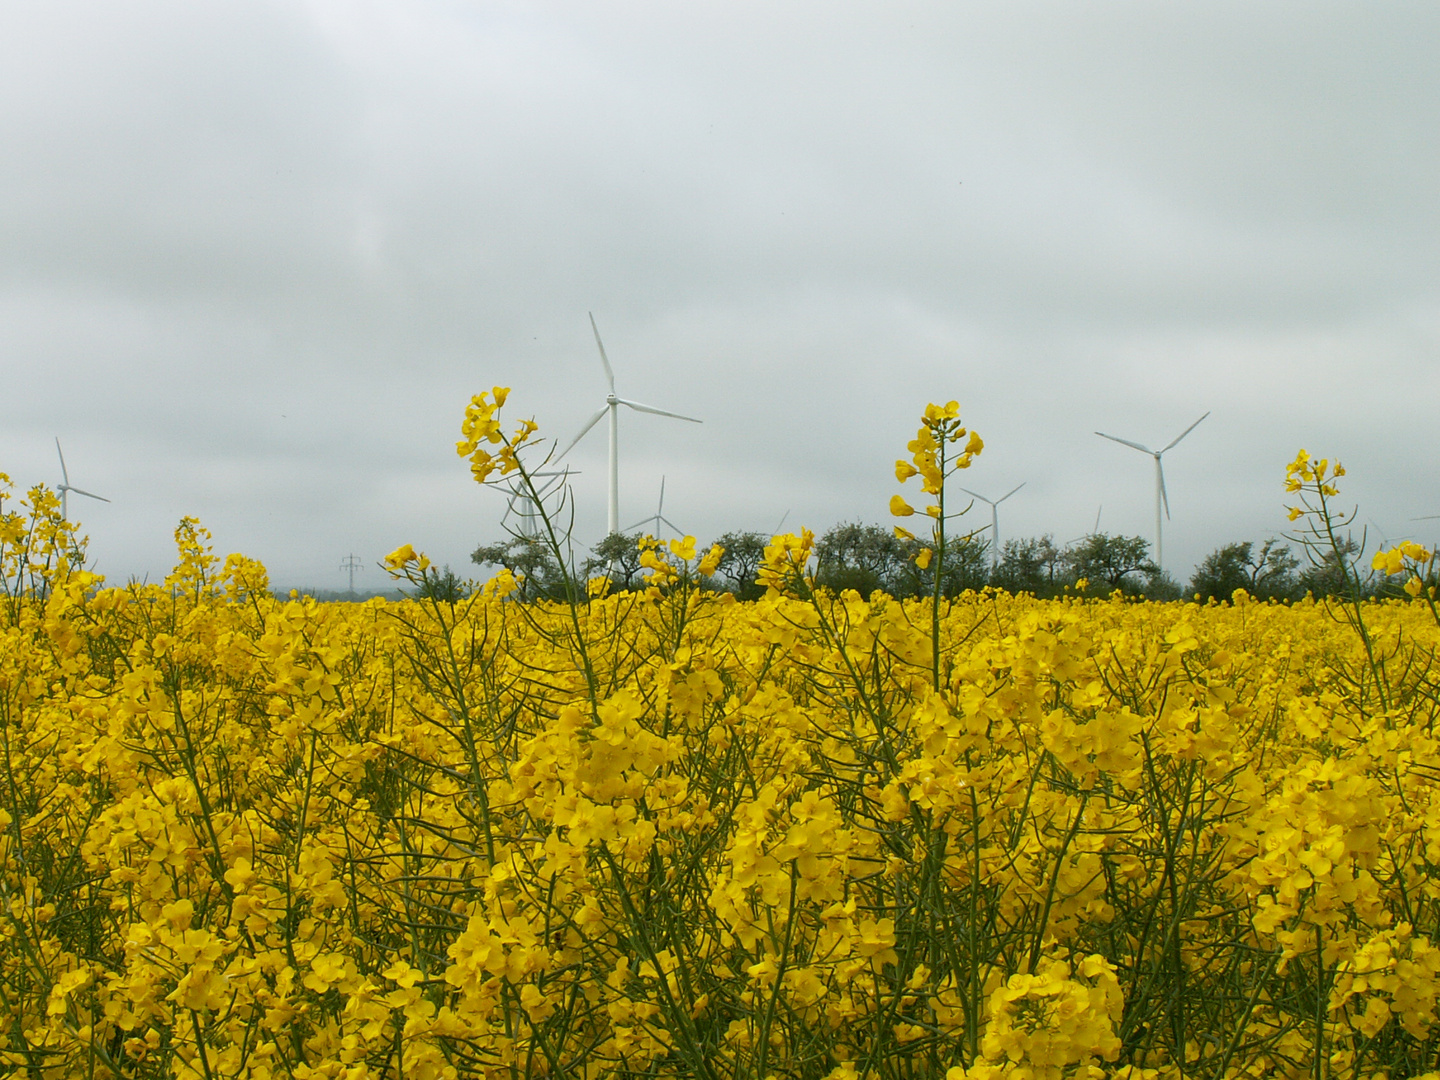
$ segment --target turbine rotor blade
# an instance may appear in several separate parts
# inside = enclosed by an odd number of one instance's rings
[[[673,530],[682,537],[686,535],[682,529],[667,518],[657,515],[658,520],[669,526]]]
[[[55,440],[60,462],[62,469],[63,484],[68,485],[68,472],[62,450],[57,436]]]
[[[110,502],[110,499],[71,486],[67,486],[66,490],[77,494],[86,496],[101,501]]]
[[[1095,434],[1099,436],[1136,449],[1148,454],[1154,455],[1155,451],[1139,443],[1107,434],[1096,430]]]
[[[616,398],[617,402],[638,411],[674,418],[696,423],[704,423],[699,419],[664,410],[626,399]]]
[[[1004,501],[1019,490],[1024,487],[1026,482],[1023,482],[1018,485],[999,500],[997,500],[996,505]]]
[[[595,413],[559,455],[556,460],[562,459],[605,415],[610,407],[606,406]]]
[[[657,518],[663,513],[663,505],[665,486],[665,478],[662,474],[662,482],[660,486],[659,500],[657,506]]]
[[[960,490],[976,499],[991,505],[997,505],[993,503],[988,499],[983,496],[968,489],[961,487]]]
[[[1164,453],[1176,445],[1200,424],[1206,418],[1210,415],[1210,411],[1208,411],[1188,427],[1159,453]]]
[[[604,348],[592,313],[588,313],[591,321],[594,334],[600,354],[611,394],[615,394],[615,381],[612,369]]]

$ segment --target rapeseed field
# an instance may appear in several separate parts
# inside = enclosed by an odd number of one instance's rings
[[[1043,601],[996,591],[904,601],[813,587],[809,533],[774,538],[761,573],[767,596],[751,603],[702,587],[719,556],[688,541],[646,544],[647,587],[626,593],[575,580],[566,599],[521,602],[508,573],[466,598],[332,604],[274,598],[258,563],[214,556],[198,522],[181,523],[177,569],[161,584],[106,588],[88,572],[53,496],[40,489],[4,505],[0,530],[0,1059],[12,1076],[231,1078],[635,1077],[1016,1080],[1423,1076],[1440,1067],[1440,849],[1439,626],[1426,580],[1432,554],[1411,544],[1376,560],[1385,572],[1411,574],[1411,599],[1206,605],[1077,596]],[[945,506],[946,482],[984,450],[953,404],[929,407],[896,477],[921,491],[890,506],[902,521],[925,521],[918,566],[938,574],[959,526]],[[460,449],[480,482],[526,477],[534,424],[500,428],[501,388],[470,403]],[[1301,453],[1286,475],[1296,522],[1323,543],[1342,470]],[[407,545],[388,560],[397,576],[422,581],[427,560]]]

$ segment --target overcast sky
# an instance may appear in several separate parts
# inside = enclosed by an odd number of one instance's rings
[[[1283,531],[1283,468],[1300,446],[1346,461],[1345,497],[1389,539],[1434,527],[1409,519],[1440,512],[1435,463],[1440,317],[1440,4],[1239,2],[532,3],[11,0],[0,15],[0,466],[21,487],[60,480],[54,438],[62,439],[73,483],[113,501],[70,500],[111,583],[167,572],[178,518],[196,514],[215,534],[216,550],[261,558],[279,586],[343,587],[346,554],[366,560],[356,586],[381,587],[378,559],[405,541],[466,574],[474,546],[501,538],[502,498],[475,485],[453,447],[468,396],[497,383],[514,387],[507,414],[532,416],[563,445],[604,401],[606,387],[586,313],[594,311],[623,396],[704,419],[701,426],[628,411],[620,417],[621,524],[652,515],[663,474],[666,516],[703,540],[727,530],[888,520],[894,464],[927,401],[954,398],[988,445],[966,484],[991,497],[1027,483],[1001,510],[1002,537],[1051,533],[1063,543],[1092,529],[1153,536],[1153,462],[1094,430],[1161,447],[1208,409],[1212,415],[1167,456],[1166,567],[1182,579],[1216,545]],[[605,532],[605,425],[574,449],[577,537],[588,546]]]

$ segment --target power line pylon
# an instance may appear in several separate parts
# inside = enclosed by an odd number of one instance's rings
[[[355,594],[354,583],[354,575],[357,570],[363,570],[363,562],[358,556],[352,553],[346,556],[340,565],[340,569],[348,571],[349,581],[349,587],[348,591],[352,598]]]

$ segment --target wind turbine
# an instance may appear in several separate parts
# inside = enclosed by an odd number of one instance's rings
[[[625,531],[630,532],[645,525],[654,523],[655,527],[654,535],[658,538],[660,531],[659,527],[662,523],[670,527],[678,536],[682,537],[686,535],[682,529],[663,516],[663,506],[665,483],[665,479],[662,474],[662,480],[656,513],[629,527]]]
[[[592,312],[590,318],[609,388],[605,406],[592,416],[556,459],[560,460],[609,412],[609,443],[608,464],[609,470],[607,535],[619,532],[618,459],[618,406],[623,405],[637,411],[698,423],[703,422],[698,419],[671,412],[620,397],[616,394],[614,374],[605,352]]]
[[[1162,456],[1182,440],[1209,415],[1209,410],[1158,452],[1141,444],[1097,431],[1097,435],[1141,451],[1152,456],[1155,462],[1156,538],[1156,566],[1163,571],[1162,503],[1165,516],[1169,518],[1168,498],[1163,477]]]
[[[992,510],[991,569],[992,575],[998,567],[999,555],[998,505],[1010,497],[1023,487],[1026,483],[1022,482],[1001,498],[993,501],[977,493],[961,487],[961,490],[975,498],[990,505]]]
[[[57,436],[56,441],[57,451],[62,469],[62,483],[58,485],[57,489],[61,495],[62,503],[62,518],[68,521],[68,493],[72,491],[79,495],[83,495],[101,501],[110,502],[109,499],[72,486],[68,479],[68,472],[59,441]]]
[[[1379,537],[1382,549],[1389,549],[1392,545],[1392,539],[1384,528],[1372,517],[1367,517],[1366,520],[1370,526],[1374,527]],[[1403,541],[1411,539],[1414,534],[1406,534],[1393,538],[1397,541]],[[1426,520],[1417,518],[1412,520]]]
[[[1090,533],[1081,536],[1070,540],[1066,542],[1066,547],[1098,535],[1098,529],[1099,523],[1103,509],[1103,504],[1097,505],[1097,512],[1094,524]]]
[[[536,504],[537,498],[542,500],[549,497],[554,491],[558,482],[572,475],[579,475],[577,470],[564,469],[557,471],[538,471],[529,474],[535,487],[535,497],[522,485],[517,477],[513,477],[502,487],[508,494],[506,512],[502,515],[501,524],[513,513],[520,521],[520,535],[528,539],[535,539],[539,534],[537,523],[540,514]]]

